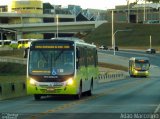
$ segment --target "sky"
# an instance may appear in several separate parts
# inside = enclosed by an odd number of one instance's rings
[[[48,2],[55,5],[61,5],[65,7],[66,6],[69,4],[74,5],[80,5],[83,9],[90,8],[97,9],[101,9],[105,10],[108,9],[115,8],[115,5],[125,5],[127,4],[126,0],[43,0],[43,2]],[[1,1],[0,4],[1,5],[8,5],[12,0],[0,0]],[[131,1],[133,0],[129,0]]]

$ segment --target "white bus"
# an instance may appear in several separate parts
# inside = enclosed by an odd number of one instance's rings
[[[0,46],[4,45],[5,46],[9,46],[11,44],[11,40],[0,40]]]

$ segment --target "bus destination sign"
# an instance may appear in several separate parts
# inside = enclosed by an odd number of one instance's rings
[[[71,47],[68,45],[38,45],[34,47],[37,49],[69,49]]]

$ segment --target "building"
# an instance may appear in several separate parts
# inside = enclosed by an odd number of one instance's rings
[[[104,20],[108,19],[107,18],[107,16],[106,12],[107,14],[106,10],[92,9],[86,9],[84,10],[83,10],[82,14],[86,16],[90,21]]]
[[[110,23],[111,22],[112,14],[112,10],[114,13],[114,20],[115,22],[132,23],[142,23],[149,20],[160,20],[159,17],[160,19],[160,5],[159,3],[155,3],[139,4],[132,4],[134,3],[127,5],[116,6],[115,9],[111,9],[107,10],[107,19]]]
[[[20,14],[43,14],[43,4],[41,0],[25,0],[27,1],[21,0],[12,0],[12,1],[8,8],[8,12],[10,12]],[[43,18],[30,18],[32,17],[28,18],[27,17],[23,18],[10,18],[8,22],[10,24],[19,24],[23,23],[21,24],[32,23],[41,23],[43,22]],[[29,38],[37,38],[41,39],[43,38],[43,34],[37,33],[23,33],[23,37],[24,39]]]
[[[60,5],[53,5],[49,3],[43,3],[42,0],[12,0],[10,4],[5,6],[0,6],[0,24],[5,24],[13,25],[17,24],[22,26],[28,24],[40,25],[46,23],[54,23],[58,21],[59,22],[71,22],[82,21],[86,21],[105,20],[100,18],[103,18],[101,17],[100,17],[102,12],[99,10],[95,10],[91,9],[83,10],[80,6],[76,5],[68,5],[68,7],[62,8],[62,6]],[[20,29],[17,33],[17,37],[16,37],[14,29],[12,29],[10,30],[14,32],[12,34],[8,34],[8,32],[4,34],[4,30],[2,27],[0,33],[1,35],[1,39],[15,39],[13,40],[21,39],[25,39],[29,38],[36,39],[47,39],[51,38],[56,37],[57,32],[53,31],[54,32],[50,31],[42,32],[44,31],[39,32],[33,31],[35,32],[31,32],[27,31],[23,32],[24,31]],[[66,32],[64,33],[58,33],[59,38],[60,37],[63,36],[72,36],[76,34],[76,33],[71,32],[71,33]],[[103,11],[104,15],[106,11]]]
[[[4,6],[0,6],[0,12],[8,12],[8,6],[6,5],[2,5]]]

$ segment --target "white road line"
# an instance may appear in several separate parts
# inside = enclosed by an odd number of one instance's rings
[[[160,103],[155,110],[154,113],[158,113],[158,112],[160,109]]]

